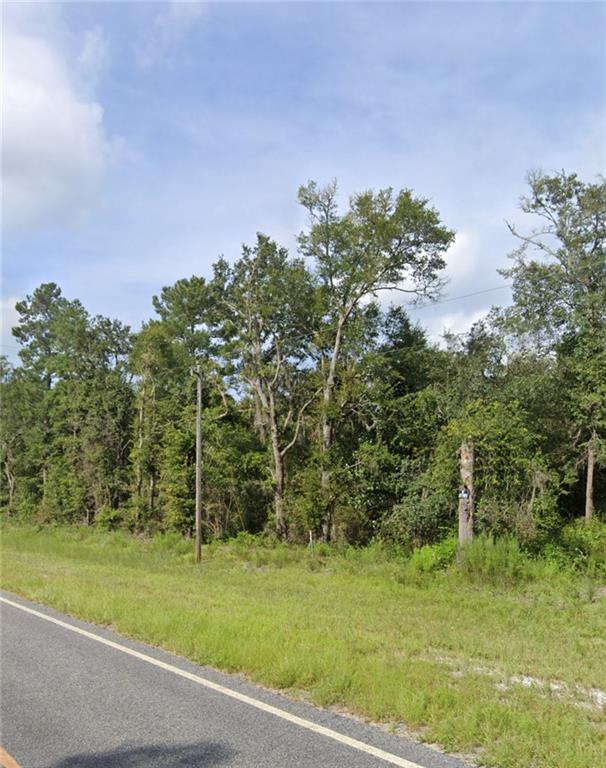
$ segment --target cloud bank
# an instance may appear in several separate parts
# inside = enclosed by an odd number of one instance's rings
[[[3,226],[6,231],[24,231],[54,221],[74,220],[83,215],[97,196],[106,169],[112,157],[113,143],[107,138],[103,123],[103,108],[96,100],[79,92],[74,82],[79,76],[88,83],[106,56],[102,35],[97,31],[85,36],[80,56],[80,68],[74,67],[71,72],[65,59],[52,39],[7,25],[4,34],[3,107]]]

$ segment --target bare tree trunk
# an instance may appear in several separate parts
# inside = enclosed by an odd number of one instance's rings
[[[15,474],[11,471],[10,466],[12,459],[10,449],[7,450],[7,455],[4,469],[7,480],[9,493],[8,504],[8,514],[11,514],[13,510],[14,492],[15,492],[16,478]]]
[[[464,440],[459,450],[460,470],[462,489],[459,495],[458,520],[459,525],[458,529],[459,547],[473,540],[474,500],[474,450],[473,443],[470,439]]]
[[[586,487],[585,510],[585,520],[590,521],[594,512],[594,481],[595,463],[597,451],[597,436],[594,429],[587,449],[587,470]]]
[[[328,453],[332,444],[332,428],[330,422],[323,417],[322,434],[322,463],[320,483],[321,483],[321,497],[323,505],[321,525],[321,540],[328,543],[331,539],[333,514],[333,508],[334,504],[330,498],[331,488],[331,473],[327,465],[329,458]]]
[[[153,470],[150,474],[148,488],[148,497],[147,501],[148,511],[150,518],[153,514],[154,507],[155,487],[156,484],[155,479],[155,473]]]
[[[331,491],[331,474],[329,468],[329,453],[333,443],[334,433],[330,411],[334,400],[334,392],[336,381],[336,369],[340,351],[344,319],[339,319],[335,338],[335,342],[323,391],[323,400],[321,430],[322,465],[321,474],[321,488],[324,507],[322,511],[322,525],[321,538],[325,543],[331,540],[334,502],[330,499]]]
[[[263,441],[267,439],[268,432],[271,446],[273,461],[272,475],[274,483],[273,494],[276,532],[279,538],[286,538],[287,530],[284,503],[285,481],[284,456],[281,449],[275,404],[274,393],[271,385],[257,377],[250,381],[253,391],[255,406],[255,424]]]
[[[258,389],[261,383],[257,382],[255,387],[253,390],[253,396],[255,412],[254,419],[254,425],[262,441],[266,441],[266,430],[263,416],[262,403],[258,393]]]
[[[323,510],[321,526],[321,541],[328,542],[331,540],[334,502],[329,498],[331,481],[331,475],[329,470],[323,467],[321,471],[321,483],[322,497],[324,506]]]
[[[13,510],[13,506],[15,487],[15,477],[7,467],[6,472],[9,491],[8,510],[10,514]]]
[[[276,463],[274,481],[275,481],[274,490],[274,505],[276,520],[276,532],[281,539],[286,538],[287,532],[284,503],[284,471],[282,458]]]
[[[274,461],[273,475],[274,481],[274,503],[276,531],[278,535],[282,539],[286,537],[287,533],[284,504],[285,481],[284,462],[284,457],[280,447],[278,426],[276,418],[275,405],[273,392],[270,388],[268,394],[269,416],[269,427],[273,459]]]

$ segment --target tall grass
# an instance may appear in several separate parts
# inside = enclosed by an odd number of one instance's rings
[[[318,704],[344,707],[370,719],[414,730],[418,737],[473,756],[484,764],[513,768],[594,768],[606,764],[605,714],[588,700],[588,689],[606,689],[606,602],[597,586],[587,591],[584,580],[549,564],[537,566],[511,544],[480,542],[464,551],[458,563],[451,543],[442,545],[441,554],[430,552],[404,560],[377,546],[366,549],[296,548],[246,538],[205,547],[201,568],[193,565],[192,543],[170,535],[141,541],[121,534],[76,530],[5,529],[2,534],[3,588],[95,622],[217,668],[243,673],[261,683],[305,696]],[[529,688],[519,682],[523,678],[536,681]]]
[[[495,540],[490,537],[479,537],[463,547],[458,556],[458,566],[463,574],[472,580],[484,584],[489,584],[493,586],[511,586],[532,578],[534,574],[531,560],[523,554],[516,539],[508,537]]]

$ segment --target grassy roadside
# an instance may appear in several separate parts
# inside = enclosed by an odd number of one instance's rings
[[[474,585],[455,572],[421,574],[373,549],[332,554],[279,547],[270,550],[247,542],[207,547],[201,570],[192,565],[189,544],[169,537],[143,542],[123,535],[79,530],[8,528],[2,530],[2,585],[5,589],[186,656],[196,662],[243,673],[262,684],[289,690],[324,706],[338,705],[367,718],[414,730],[420,739],[441,744],[447,750],[474,755],[478,763],[506,768],[592,768],[606,764],[606,724],[600,691],[606,690],[606,598],[592,584],[554,572],[518,587],[500,589]]]

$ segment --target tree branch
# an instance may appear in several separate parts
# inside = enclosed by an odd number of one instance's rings
[[[280,452],[280,453],[283,458],[289,450],[294,446],[298,438],[303,415],[308,406],[309,406],[321,391],[321,389],[317,389],[313,394],[304,404],[299,411],[296,424],[294,435],[292,439]]]

